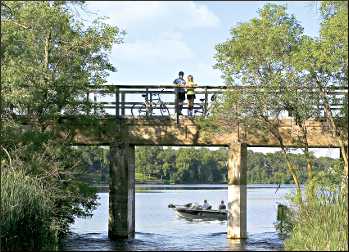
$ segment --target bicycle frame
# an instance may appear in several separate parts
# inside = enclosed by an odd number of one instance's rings
[[[205,106],[206,100],[204,99],[202,99],[200,104],[199,105],[200,108],[199,109],[195,109],[194,112],[194,116],[198,113],[199,113],[203,116],[205,116],[205,117],[209,115],[210,107],[211,109],[212,104],[208,106],[207,110],[206,111],[205,113]],[[211,96],[211,101],[213,102],[216,98],[216,97],[214,94],[212,98]]]
[[[153,96],[157,96],[157,98],[153,99],[154,98],[150,99],[149,100],[148,96],[145,96],[144,104],[145,104],[147,111],[145,112],[150,114],[148,115],[152,115],[155,108],[156,110],[158,105],[160,110],[161,106],[161,105],[166,104],[161,100],[160,93],[152,93],[149,95]],[[164,89],[160,91],[161,93]],[[154,102],[155,101],[157,102]]]

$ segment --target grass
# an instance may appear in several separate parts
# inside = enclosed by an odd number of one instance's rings
[[[317,251],[348,251],[348,182],[341,183],[341,175],[337,174],[323,173],[311,182],[315,192],[312,196],[308,196],[306,201],[298,208],[297,212],[291,220],[293,229],[284,243],[285,250],[304,251],[304,250]]]
[[[305,250],[316,251],[320,250],[337,251],[339,250],[348,251],[348,208],[347,201],[342,200],[333,204],[327,204],[325,205],[319,202],[308,204],[302,209],[300,211],[293,230],[290,237],[285,242],[285,250]]]
[[[57,243],[55,232],[52,223],[51,218],[53,210],[53,205],[49,198],[48,194],[39,183],[37,179],[27,176],[22,170],[6,171],[2,171],[1,178],[1,250],[44,249],[53,249]]]

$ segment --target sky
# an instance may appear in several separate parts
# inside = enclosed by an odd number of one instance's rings
[[[194,76],[195,82],[199,85],[223,85],[220,72],[212,68],[214,64],[215,46],[229,39],[231,28],[258,16],[258,10],[265,4],[269,2],[286,6],[288,14],[293,14],[303,27],[306,34],[315,37],[319,35],[320,22],[319,3],[315,1],[208,1],[148,1],[144,2],[138,1],[86,1],[86,12],[83,16],[88,22],[100,15],[108,18],[106,22],[117,26],[122,30],[127,31],[122,44],[115,44],[112,49],[110,60],[117,70],[108,77],[109,84],[171,84],[180,70],[184,71],[185,75],[190,74]],[[319,155],[338,157],[338,150],[321,149],[314,152]]]
[[[120,45],[114,45],[111,56],[111,61],[118,71],[111,74],[109,81],[114,84],[146,83],[163,84],[170,84],[180,70],[193,75],[197,83],[204,85],[217,85],[222,84],[219,71],[212,68],[214,64],[215,45],[226,41],[229,37],[229,33],[231,28],[258,16],[258,10],[267,2],[261,1],[172,1],[157,1],[151,2],[129,1],[87,1],[87,10],[96,14],[89,13],[90,17],[104,16],[109,18],[105,21],[116,26],[128,33],[124,36],[124,43]],[[288,13],[293,14],[304,28],[307,35],[318,36],[320,19],[319,13],[316,9],[317,2],[296,2],[276,1],[277,4],[287,6]]]

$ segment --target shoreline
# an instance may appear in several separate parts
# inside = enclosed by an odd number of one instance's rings
[[[173,184],[167,185],[169,184],[136,184],[135,189],[140,191],[149,190],[213,190],[228,189],[228,185],[226,184]],[[273,189],[282,188],[295,188],[295,184],[281,184],[280,186],[277,184],[248,184],[246,189],[252,189],[275,188]],[[105,184],[103,185],[93,185],[93,187],[97,189],[97,192],[108,192],[109,190],[109,185]]]

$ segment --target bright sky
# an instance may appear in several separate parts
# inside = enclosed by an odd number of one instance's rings
[[[231,27],[235,26],[252,18],[258,16],[257,10],[268,2],[260,1],[244,1],[238,2],[230,1],[184,1],[180,2],[168,1],[141,2],[137,1],[111,1],[91,2],[87,1],[88,10],[103,16],[109,17],[108,22],[126,30],[127,34],[122,45],[115,45],[112,52],[111,61],[118,71],[110,76],[110,82],[115,84],[132,83],[155,83],[170,84],[177,75],[178,71],[183,70],[186,74],[192,74],[198,83],[202,85],[222,84],[220,73],[212,68],[214,64],[215,45],[228,39]],[[317,2],[294,2],[278,1],[274,3],[287,6],[288,12],[294,14],[304,28],[306,33],[312,36],[317,36],[319,29],[319,13],[316,9]]]
[[[117,72],[110,75],[109,82],[113,84],[170,84],[177,77],[178,71],[183,70],[186,74],[192,74],[199,85],[222,85],[223,83],[220,77],[220,72],[211,68],[214,64],[215,45],[225,41],[230,37],[229,32],[231,28],[258,15],[257,11],[267,2],[263,1],[185,1],[180,2],[168,1],[141,2],[137,1],[104,1],[92,2],[86,1],[87,9],[99,16],[105,16],[110,18],[106,21],[127,31],[123,44],[114,46],[111,55],[111,63],[117,68]],[[317,8],[320,4],[315,1],[296,2],[276,1],[274,3],[286,6],[288,13],[293,14],[304,28],[305,33],[312,36],[318,36],[319,32],[320,17]],[[338,150],[332,150],[330,155],[326,148],[316,153],[338,157]]]

